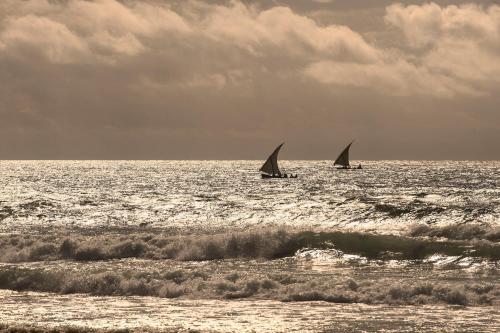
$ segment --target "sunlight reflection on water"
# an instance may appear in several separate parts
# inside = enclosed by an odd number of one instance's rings
[[[185,300],[171,300],[146,297],[93,297],[82,295],[63,296],[35,293],[19,293],[7,291],[0,291],[0,301],[2,308],[0,315],[0,322],[20,324],[25,323],[27,317],[32,318],[37,325],[45,327],[66,326],[70,325],[82,327],[103,328],[173,328],[196,329],[203,331],[232,332],[303,332],[324,330],[337,332],[368,331],[403,332],[497,332],[500,327],[500,310],[480,307],[469,308],[445,306],[392,306],[352,304],[331,304],[320,302],[286,303],[265,300],[251,301]]]
[[[261,180],[258,171],[261,161],[1,161],[0,166],[0,230],[12,233],[31,226],[57,227],[61,225],[84,227],[139,225],[203,229],[242,228],[246,226],[268,224],[325,227],[335,226],[349,229],[396,233],[406,228],[409,223],[422,222],[438,224],[474,222],[499,225],[500,220],[500,190],[498,186],[500,174],[500,162],[452,162],[373,161],[364,163],[366,169],[354,171],[339,171],[334,169],[331,161],[282,161],[283,168],[299,174],[299,179],[275,180]]]

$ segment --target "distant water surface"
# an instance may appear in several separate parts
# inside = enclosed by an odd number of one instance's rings
[[[364,162],[364,170],[340,171],[334,169],[331,161],[282,161],[282,170],[300,174],[298,179],[261,180],[258,171],[261,161],[0,161],[0,231],[15,232],[27,227],[76,226],[86,228],[106,226],[141,225],[195,229],[243,228],[258,225],[280,225],[322,227],[337,227],[354,230],[365,230],[383,233],[396,233],[417,222],[433,225],[473,223],[498,226],[500,213],[500,162],[456,162],[374,161]]]

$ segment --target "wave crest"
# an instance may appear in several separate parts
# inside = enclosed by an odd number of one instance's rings
[[[467,284],[451,281],[443,281],[435,283],[425,282],[416,282],[411,279],[395,281],[387,278],[369,280],[348,278],[340,276],[292,276],[286,273],[277,273],[265,274],[251,271],[225,275],[215,272],[209,275],[200,270],[185,269],[162,272],[137,272],[129,271],[103,272],[87,272],[83,275],[79,273],[65,270],[55,272],[37,268],[33,269],[14,267],[4,267],[0,272],[0,288],[18,291],[27,291],[50,292],[62,294],[84,293],[93,295],[122,296],[148,296],[170,298],[198,298],[224,299],[259,298],[287,301],[321,301],[339,303],[394,304],[406,305],[425,304],[490,305],[500,304],[500,291],[497,284],[484,283]]]
[[[52,235],[41,238],[35,235],[13,235],[0,237],[0,262],[18,262],[68,259],[79,261],[95,261],[126,258],[159,259],[171,259],[183,261],[199,261],[236,258],[265,259],[275,259],[293,256],[302,249],[338,250],[345,254],[359,255],[371,259],[385,260],[389,259],[406,260],[420,260],[436,254],[451,256],[473,257],[500,260],[500,243],[483,240],[459,241],[453,240],[439,241],[428,239],[389,235],[382,235],[348,232],[325,232],[299,231],[280,229],[262,229],[242,232],[230,232],[207,235],[182,235],[172,236],[143,233],[119,234],[109,234],[98,236],[88,236],[80,235],[72,237]],[[456,235],[457,229],[431,229],[420,227],[410,232],[415,236],[430,236],[448,232]],[[466,239],[473,234],[464,229],[462,233]]]

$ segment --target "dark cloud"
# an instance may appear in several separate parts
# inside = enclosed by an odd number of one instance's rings
[[[227,158],[260,158],[277,142],[287,140],[286,158],[332,158],[345,142],[357,137],[356,158],[498,159],[499,119],[497,92],[500,86],[500,7],[489,3],[456,5],[441,1],[434,4],[392,4],[388,2],[316,1],[244,2],[73,0],[65,1],[5,0],[0,8],[0,158]]]

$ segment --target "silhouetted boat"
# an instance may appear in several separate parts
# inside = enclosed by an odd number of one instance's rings
[[[342,151],[335,161],[333,166],[337,166],[337,169],[362,169],[362,168],[360,163],[358,167],[353,168],[350,164],[349,157],[349,150],[353,142],[352,140],[352,142],[348,144],[346,148]]]
[[[285,172],[284,175],[280,170],[278,164],[278,155],[280,150],[284,144],[284,142],[278,146],[268,158],[265,162],[260,169],[262,178],[297,178],[297,175],[292,175],[288,176]]]

